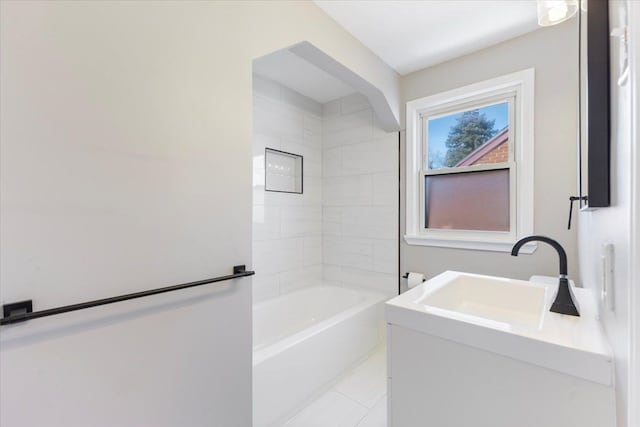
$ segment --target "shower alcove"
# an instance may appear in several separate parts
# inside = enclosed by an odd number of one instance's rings
[[[379,90],[309,43],[305,42],[256,59],[253,63],[253,265],[257,273],[253,281],[253,409],[254,427],[281,425],[289,417],[333,383],[341,374],[365,358],[383,342],[383,301],[397,294],[399,277],[398,264],[398,167],[399,145],[397,121]]]

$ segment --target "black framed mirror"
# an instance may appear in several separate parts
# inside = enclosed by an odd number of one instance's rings
[[[580,204],[581,208],[597,208],[610,206],[610,105],[609,4],[609,0],[582,0],[579,15],[579,38],[580,42],[579,67],[580,74],[579,157],[580,161],[579,170],[580,177],[579,182]]]

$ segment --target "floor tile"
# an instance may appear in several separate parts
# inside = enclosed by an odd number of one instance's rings
[[[368,413],[355,427],[387,427],[387,402],[386,395],[381,398],[378,401],[374,406]]]
[[[368,408],[372,408],[386,393],[387,378],[386,373],[386,351],[385,346],[381,348],[337,383],[334,389]]]
[[[367,414],[368,409],[345,396],[335,391],[329,391],[317,399],[286,423],[283,425],[286,427],[354,427]]]

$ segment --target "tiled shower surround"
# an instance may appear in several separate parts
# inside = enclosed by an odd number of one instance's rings
[[[377,125],[374,114],[365,97],[355,93],[323,105],[270,80],[254,75],[253,153],[253,266],[257,273],[253,281],[255,303],[301,287],[327,283],[370,288],[392,295],[398,290],[398,133],[384,133]],[[264,148],[271,148],[304,156],[304,194],[264,192]]]
[[[343,284],[373,288],[390,295],[397,291],[398,271],[398,133],[384,133],[376,124],[375,116],[368,102],[362,95],[354,94],[323,105],[322,176],[323,238],[323,276],[325,280]]]

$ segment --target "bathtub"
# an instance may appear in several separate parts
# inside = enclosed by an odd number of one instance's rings
[[[386,299],[385,295],[365,290],[332,286],[313,286],[253,305],[253,427],[263,427],[276,425],[284,420],[335,380],[340,375],[365,357],[380,341],[384,323],[382,302]]]

